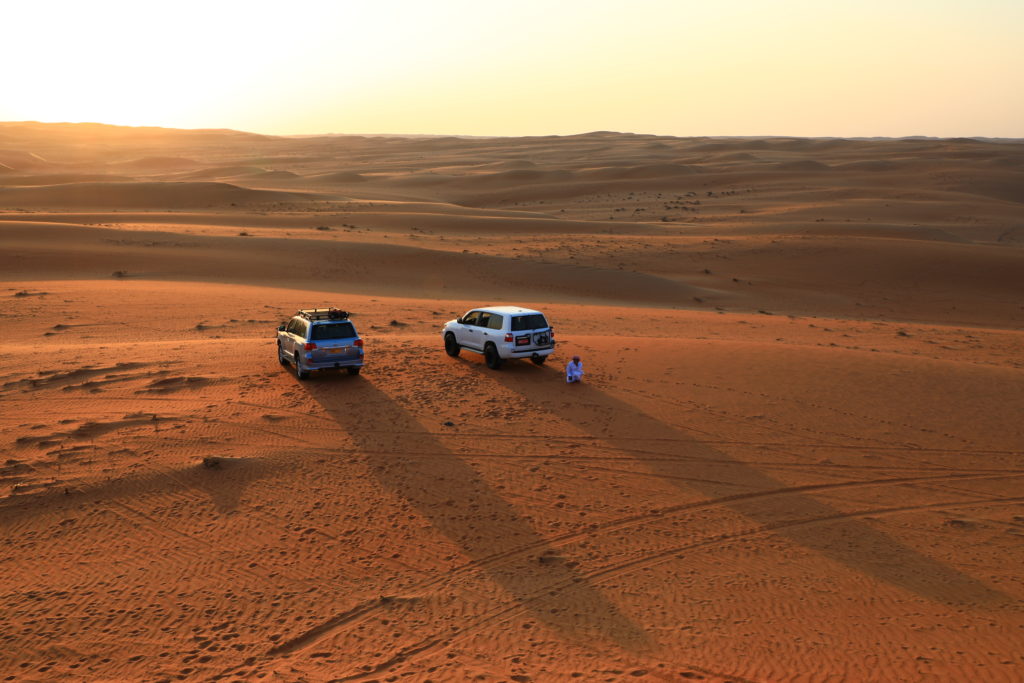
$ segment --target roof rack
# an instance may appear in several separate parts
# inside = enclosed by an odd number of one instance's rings
[[[295,314],[311,321],[334,320],[343,320],[349,318],[349,312],[332,307],[330,308],[301,309]]]

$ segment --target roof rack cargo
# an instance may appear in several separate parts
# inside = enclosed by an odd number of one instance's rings
[[[330,308],[301,309],[295,314],[311,321],[334,320],[343,320],[349,318],[350,313],[343,310],[332,307]]]

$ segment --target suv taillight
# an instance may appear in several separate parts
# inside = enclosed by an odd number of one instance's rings
[[[514,338],[514,337],[512,333],[507,333],[505,336],[504,341],[507,342],[513,342]]]
[[[304,350],[309,351],[313,350],[317,348],[316,344],[312,342],[306,342],[304,345]]]
[[[362,339],[361,338],[354,340],[354,346],[362,348],[364,344]]]

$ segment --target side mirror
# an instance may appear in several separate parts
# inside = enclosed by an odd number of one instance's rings
[[[464,322],[462,317],[458,317],[455,321],[459,324],[463,324]]]
[[[284,331],[286,326],[285,324],[282,324],[278,326],[277,330],[280,331]]]

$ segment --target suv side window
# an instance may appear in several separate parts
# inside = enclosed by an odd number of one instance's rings
[[[503,316],[496,314],[492,313],[486,321],[486,326],[490,329],[497,330],[501,330],[503,326]]]
[[[480,311],[472,311],[468,313],[463,317],[462,324],[475,326],[479,324]]]
[[[297,318],[292,321],[292,325],[290,327],[289,332],[304,339],[305,339],[308,325],[304,319]]]

